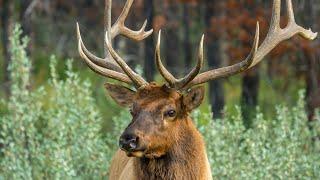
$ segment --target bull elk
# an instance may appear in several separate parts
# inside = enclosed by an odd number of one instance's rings
[[[155,83],[148,83],[128,66],[125,61],[115,50],[112,46],[112,41],[117,35],[122,35],[139,42],[151,35],[153,30],[145,31],[146,21],[140,30],[136,31],[130,29],[125,26],[125,21],[134,0],[127,0],[122,12],[115,24],[111,26],[111,4],[108,5],[107,22],[105,41],[105,45],[109,53],[105,59],[99,58],[88,51],[84,44],[77,23],[78,50],[85,62],[92,70],[101,75],[134,86],[137,90],[132,90],[124,86],[106,83],[105,87],[110,95],[119,105],[130,108],[132,120],[121,136],[119,142],[120,148],[113,158],[109,173],[109,180],[121,180],[184,179],[197,179],[201,180],[212,179],[204,141],[189,115],[191,111],[198,107],[204,99],[204,87],[200,85],[209,81],[243,72],[255,66],[272,50],[280,43],[298,34],[304,38],[310,40],[316,39],[317,34],[296,24],[291,0],[286,0],[287,8],[288,23],[285,28],[280,28],[280,18],[281,0],[274,0],[270,28],[265,40],[259,46],[259,23],[257,23],[253,47],[247,58],[237,64],[200,73],[204,59],[203,47],[204,35],[201,39],[196,65],[186,77],[177,80],[162,64],[160,53],[161,32],[159,32],[156,48],[156,64],[160,73],[166,81],[166,85],[159,85]]]

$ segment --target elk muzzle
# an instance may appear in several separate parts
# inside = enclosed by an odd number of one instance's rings
[[[120,137],[119,144],[119,145],[121,149],[127,152],[132,152],[137,150],[139,142],[137,141],[139,141],[139,137],[137,135],[133,134],[124,134]]]

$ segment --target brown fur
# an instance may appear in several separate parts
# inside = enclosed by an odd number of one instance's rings
[[[211,173],[202,136],[197,130],[189,116],[190,111],[199,106],[203,98],[203,88],[196,88],[187,94],[183,95],[172,89],[161,87],[153,84],[140,90],[134,95],[132,104],[133,104],[132,110],[133,120],[124,133],[129,131],[138,134],[141,139],[141,147],[146,147],[146,150],[138,154],[120,151],[117,152],[112,161],[109,179],[112,180],[155,180],[159,179],[186,180],[204,180],[211,179]],[[177,114],[175,118],[171,119],[162,115],[168,109],[172,108],[176,110]],[[122,97],[113,94],[112,97]],[[121,98],[130,99],[127,96]],[[110,92],[108,93],[116,93],[116,91]],[[106,88],[110,90],[115,88]],[[119,92],[123,93],[123,89]]]

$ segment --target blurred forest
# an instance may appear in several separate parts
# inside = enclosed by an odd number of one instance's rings
[[[150,37],[141,43],[132,42],[124,38],[117,38],[114,42],[116,48],[128,62],[132,66],[141,71],[147,79],[161,81],[157,73],[154,62],[155,37],[161,28],[163,32],[163,56],[167,66],[176,76],[181,76],[190,70],[196,61],[196,51],[201,34],[205,33],[206,45],[206,69],[216,68],[236,63],[245,58],[250,51],[254,35],[256,21],[260,22],[262,38],[268,30],[272,1],[258,0],[135,0],[130,16],[126,23],[131,28],[138,29],[144,21],[148,19],[148,29],[154,28],[154,37]],[[54,53],[58,60],[58,66],[62,67],[65,63],[63,59],[71,58],[75,59],[75,69],[80,72],[82,78],[89,78],[92,82],[94,95],[100,107],[108,118],[119,111],[117,107],[112,101],[106,100],[103,84],[106,80],[93,73],[80,58],[77,50],[76,29],[76,22],[79,22],[85,42],[89,50],[103,57],[104,51],[104,0],[0,0],[0,31],[1,35],[0,52],[0,97],[5,97],[9,95],[10,80],[7,69],[10,61],[9,44],[8,38],[15,23],[21,23],[24,34],[31,39],[26,51],[33,61],[31,89],[44,84],[49,76],[49,56]],[[241,105],[244,119],[250,119],[257,106],[261,107],[262,111],[271,114],[276,104],[296,104],[298,91],[302,89],[306,90],[307,113],[310,121],[314,118],[315,109],[320,106],[320,38],[312,42],[306,41],[297,36],[293,40],[283,43],[278,47],[258,66],[243,74],[210,82],[208,86],[208,93],[207,104],[211,105],[215,119],[224,117],[223,109],[237,105]],[[297,22],[305,27],[311,27],[315,32],[320,31],[320,0],[293,0]],[[113,4],[113,23],[119,15],[126,0],[115,0]],[[282,24],[286,24],[285,12],[284,14]],[[59,74],[64,75],[62,68]]]

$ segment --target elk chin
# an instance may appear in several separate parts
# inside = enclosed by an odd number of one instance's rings
[[[138,151],[134,151],[132,152],[126,152],[127,156],[129,157],[144,158],[151,159],[155,159],[160,158],[166,154],[163,152],[154,152]]]
[[[126,152],[127,156],[129,157],[133,157],[140,158],[144,157],[144,154],[146,154],[142,151],[137,151],[133,152]]]
[[[162,157],[166,155],[166,151],[163,149],[159,149],[157,150],[150,150],[145,152],[144,154],[144,158],[151,159],[157,159]]]
[[[150,154],[145,154],[144,157],[150,159],[157,159],[162,157],[166,154],[164,153],[148,153]]]

